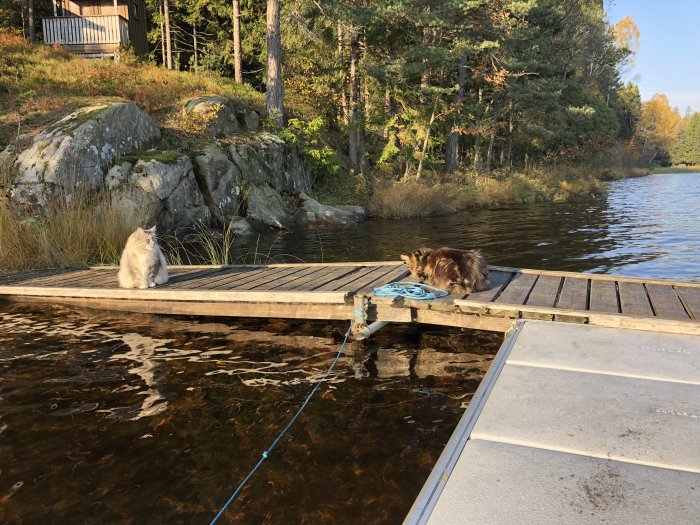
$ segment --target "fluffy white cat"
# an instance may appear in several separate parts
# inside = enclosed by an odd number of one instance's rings
[[[157,285],[166,283],[169,278],[165,259],[158,244],[156,234],[156,227],[145,230],[139,227],[128,239],[121,256],[118,277],[119,286],[123,288],[138,288],[142,289],[155,287]]]

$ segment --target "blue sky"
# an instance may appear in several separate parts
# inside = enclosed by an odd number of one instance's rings
[[[635,68],[625,75],[625,80],[632,79],[636,75],[640,75],[636,82],[640,88],[642,99],[647,100],[655,93],[666,93],[672,106],[677,107],[682,115],[689,105],[695,111],[700,111],[700,68],[697,63],[700,59],[700,0],[667,0],[663,2],[656,0],[606,0],[605,4],[610,22],[614,24],[629,14],[636,23],[641,33],[641,43]]]

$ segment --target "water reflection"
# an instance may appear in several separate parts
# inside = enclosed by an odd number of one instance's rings
[[[345,326],[292,322],[249,320],[216,321],[139,315],[124,316],[67,309],[38,309],[0,303],[0,499],[0,523],[206,523],[292,414],[334,358]],[[292,430],[243,493],[238,507],[227,514],[225,521],[243,523],[396,523],[402,520],[494,356],[502,338],[493,334],[404,328],[382,330],[369,346],[352,346]]]
[[[247,261],[272,259],[277,262],[299,258],[307,262],[338,261],[395,260],[399,254],[420,245],[467,247],[482,247],[492,264],[560,270],[611,273],[700,281],[700,174],[669,174],[612,182],[608,194],[596,200],[556,205],[548,204],[491,210],[476,210],[454,216],[400,221],[372,220],[347,230],[301,232],[282,234],[270,232],[258,238],[239,240],[238,251],[241,260]]]

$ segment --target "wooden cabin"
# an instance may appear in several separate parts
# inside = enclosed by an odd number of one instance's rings
[[[73,53],[95,57],[114,56],[121,45],[131,45],[136,53],[141,56],[148,54],[147,37],[147,14],[144,0],[53,0],[54,17],[42,19],[44,42],[49,45],[60,45]]]

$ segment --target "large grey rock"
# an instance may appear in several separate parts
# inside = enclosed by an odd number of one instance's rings
[[[253,228],[250,222],[244,218],[240,218],[231,221],[228,226],[229,228],[235,235],[240,236],[251,235],[255,233]]]
[[[286,143],[274,134],[263,132],[260,133],[237,137],[235,142],[229,147],[231,158],[240,170],[243,180],[256,184],[267,183],[278,191],[293,194],[310,191],[314,179],[312,173],[305,166],[303,160],[295,147]]]
[[[141,188],[127,182],[125,182],[111,189],[110,196],[111,204],[117,211],[118,215],[122,217],[126,222],[135,222],[143,224],[152,224],[160,214],[164,204],[154,195],[149,193],[144,192]]]
[[[261,184],[259,185],[252,185],[248,188],[247,197],[247,218],[258,221],[268,226],[285,229],[289,229],[293,223],[287,212],[287,205],[280,193],[267,184]]]
[[[194,158],[194,170],[197,182],[206,204],[214,215],[226,217],[237,214],[239,210],[242,190],[241,185],[241,173],[238,167],[231,161],[223,150],[217,144],[207,144],[204,148],[203,153]]]
[[[124,182],[128,180],[134,164],[125,161],[110,168],[105,177],[105,187],[108,191],[112,189]]]
[[[165,201],[163,211],[159,217],[158,222],[165,230],[170,231],[186,228],[190,228],[197,222],[209,223],[211,217],[211,213],[209,209],[205,204],[194,177],[193,173],[189,172],[187,176],[182,179],[177,187]]]
[[[240,126],[237,117],[237,111],[232,101],[226,97],[209,95],[196,98],[189,101],[185,106],[185,110],[190,118],[195,120],[195,123],[200,126],[211,136],[216,137],[235,134],[240,132]]]
[[[298,209],[295,217],[298,224],[302,226],[312,226],[316,227],[331,226],[351,226],[366,218],[366,211],[360,206],[351,206],[347,205],[339,206],[331,206],[322,204],[302,192],[299,196],[302,201],[302,206]]]
[[[192,172],[192,164],[189,157],[183,155],[177,159],[176,163],[166,163],[155,159],[145,160],[139,160],[134,167],[129,178],[131,183],[141,188],[144,192],[152,194],[161,200],[167,199],[175,190],[180,184],[180,182]]]
[[[18,154],[14,167],[17,173],[13,193],[15,200],[27,203],[45,204],[47,200],[58,195],[70,196],[77,189],[95,190],[102,186],[106,170],[117,157],[131,153],[148,143],[160,138],[160,129],[152,119],[132,102],[106,102],[77,110],[63,118],[35,137],[31,146]]]
[[[251,131],[257,131],[259,127],[259,122],[260,118],[258,113],[253,110],[243,110],[238,112],[239,123],[243,124],[246,130]]]

